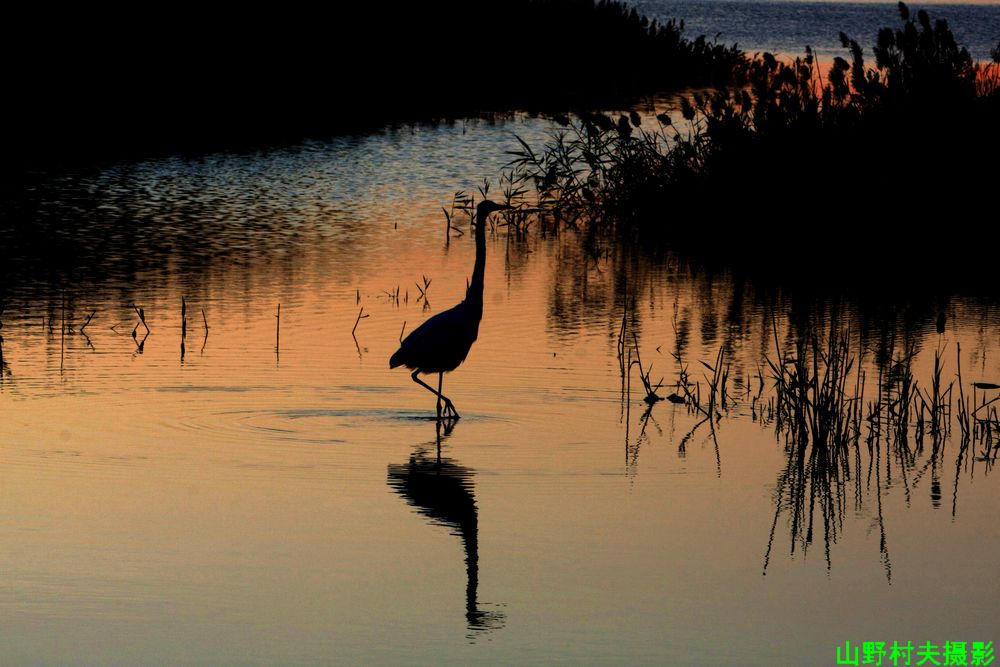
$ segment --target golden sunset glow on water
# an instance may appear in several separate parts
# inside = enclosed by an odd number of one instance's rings
[[[684,646],[682,661],[777,650],[763,641],[795,617],[820,618],[781,644],[807,656],[874,626],[887,636],[989,636],[987,617],[958,611],[990,608],[997,591],[974,586],[978,545],[996,545],[1000,536],[978,520],[991,514],[996,490],[976,474],[941,470],[947,498],[940,509],[928,500],[929,471],[882,491],[881,512],[890,537],[888,557],[881,557],[874,490],[868,481],[843,515],[827,561],[822,539],[805,553],[792,548],[783,518],[773,536],[775,476],[785,463],[772,427],[753,421],[745,398],[733,401],[712,438],[705,425],[683,440],[701,418],[684,407],[662,402],[647,413],[637,393],[624,405],[614,346],[620,319],[614,260],[589,260],[569,234],[553,241],[489,238],[483,325],[467,361],[443,383],[463,417],[441,440],[441,453],[462,470],[477,511],[478,576],[474,608],[488,621],[466,627],[468,572],[462,539],[416,510],[436,507],[387,485],[386,467],[435,458],[434,397],[387,363],[401,332],[462,299],[474,249],[469,234],[445,245],[434,215],[380,226],[377,245],[307,251],[269,270],[226,267],[195,290],[172,284],[139,295],[151,332],[138,355],[131,334],[137,314],[117,298],[78,304],[72,318],[97,310],[86,331],[59,339],[33,308],[4,323],[3,512],[6,654],[16,662],[36,654],[43,637],[49,660],[73,662],[80,655],[130,660],[305,661],[348,654],[385,662],[431,660],[455,635],[471,638],[454,646],[453,659],[514,659],[542,626],[561,656],[583,660],[649,656],[669,646]],[[646,301],[634,314],[644,362],[672,382],[678,318],[692,368],[729,338],[735,379],[755,376],[757,353],[769,349],[765,312],[744,311],[745,334],[724,325],[733,286],[695,279],[678,269],[645,267],[633,276]],[[996,372],[997,340],[979,337],[960,304],[940,345],[962,340],[969,371],[978,379]],[[931,335],[915,372],[926,377],[938,336]],[[878,610],[888,603],[915,611],[890,622]],[[426,311],[409,285],[430,277]],[[184,361],[180,359],[182,293],[188,312]],[[931,581],[925,573],[943,558],[950,564]],[[702,632],[708,614],[726,635]],[[962,590],[960,607],[948,604],[945,590]],[[951,518],[952,485],[957,482],[958,522]],[[921,614],[931,600],[949,615]],[[281,303],[279,348],[275,350],[277,303]]]
[[[1000,307],[989,240],[990,162],[1000,150],[994,119],[1000,100],[1000,4],[647,0],[630,4],[528,0],[503,4],[329,5],[194,21],[179,9],[105,19],[99,10],[21,24],[0,48],[8,58],[0,201],[0,665],[679,665],[990,664],[997,637],[1000,421]],[[812,68],[787,66],[810,50]]]

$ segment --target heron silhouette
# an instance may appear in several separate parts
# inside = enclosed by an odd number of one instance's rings
[[[476,251],[473,273],[464,299],[461,303],[430,318],[409,334],[389,360],[390,369],[403,365],[413,370],[411,376],[414,381],[436,395],[438,418],[442,417],[442,401],[444,405],[444,416],[449,419],[456,419],[460,417],[451,400],[442,393],[443,374],[454,370],[465,360],[473,343],[477,340],[479,325],[482,318],[486,245],[485,240],[486,221],[491,212],[513,208],[505,204],[498,204],[490,200],[484,200],[477,206],[475,235]],[[437,391],[418,377],[420,373],[428,374],[437,373],[439,378]]]

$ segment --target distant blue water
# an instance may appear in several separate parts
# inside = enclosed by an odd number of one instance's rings
[[[839,32],[845,32],[865,49],[866,56],[871,57],[871,48],[881,27],[897,28],[902,25],[896,3],[825,2],[780,0],[776,1],[658,0],[638,0],[633,3],[642,14],[662,21],[671,18],[684,19],[686,36],[693,37],[703,34],[712,37],[721,32],[719,40],[727,44],[736,43],[747,52],[767,51],[792,55],[803,54],[806,46],[810,46],[821,56],[845,55],[839,41]],[[912,13],[922,8],[929,12],[932,21],[941,18],[947,20],[959,44],[967,47],[975,59],[989,60],[990,52],[1000,41],[1000,4],[926,4],[908,3]]]

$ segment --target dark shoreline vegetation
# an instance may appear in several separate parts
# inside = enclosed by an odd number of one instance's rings
[[[927,13],[905,14],[902,28],[880,32],[873,69],[858,44],[843,36],[848,53],[826,74],[811,53],[789,63],[765,54],[748,59],[738,49],[702,39],[685,40],[681,23],[652,24],[622,3],[585,0],[517,0],[501,15],[476,6],[459,13],[452,2],[395,11],[394,20],[355,8],[321,9],[304,34],[291,32],[289,16],[238,16],[230,26],[210,17],[191,27],[168,15],[147,31],[107,34],[112,28],[48,34],[32,53],[64,38],[60,52],[77,54],[51,71],[54,78],[29,79],[42,65],[27,66],[12,87],[38,94],[23,96],[20,121],[8,123],[7,168],[19,172],[4,181],[0,231],[5,283],[87,276],[100,280],[103,260],[121,238],[126,258],[143,242],[178,249],[186,266],[206,263],[204,242],[174,238],[150,220],[103,219],[91,230],[45,205],[45,187],[35,188],[31,169],[58,176],[60,161],[95,161],[164,152],[202,154],[209,149],[286,141],[329,131],[330,122],[358,130],[405,118],[474,114],[489,109],[573,104],[577,109],[561,140],[543,148],[526,146],[512,178],[540,190],[541,215],[557,226],[584,220],[593,254],[618,243],[636,253],[679,256],[697,272],[732,275],[816,298],[846,294],[863,302],[921,294],[931,304],[953,292],[996,296],[995,248],[986,241],[1000,116],[1000,64],[975,64],[942,22],[932,23]],[[685,85],[706,85],[682,108],[693,129],[678,129],[663,115],[658,132],[637,127],[639,116],[613,118],[587,110],[637,93]],[[333,38],[360,25],[375,51],[392,47],[411,56],[390,72],[381,71],[346,39]],[[300,34],[300,45],[286,51],[280,35]],[[79,192],[81,213],[98,205]],[[454,73],[428,80],[446,62]],[[556,39],[542,39],[557,21]],[[516,28],[527,12],[537,20]],[[148,69],[141,77],[133,74],[138,62]],[[102,23],[92,15],[81,26]],[[281,222],[258,221],[265,229]],[[251,46],[272,45],[258,54]]]
[[[640,248],[687,253],[709,269],[739,268],[766,280],[836,286],[856,284],[870,291],[873,276],[886,280],[890,289],[906,284],[941,288],[956,285],[979,292],[996,293],[996,247],[985,241],[997,205],[992,200],[1000,135],[1000,44],[992,53],[994,61],[978,65],[954,39],[946,23],[899,3],[902,26],[880,30],[871,67],[858,43],[841,33],[849,59],[838,58],[824,74],[811,51],[789,63],[764,53],[738,71],[737,85],[694,94],[681,108],[689,127],[679,129],[662,113],[658,132],[640,130],[638,117],[583,114],[542,148],[524,145],[513,161],[517,178],[537,189],[541,208],[559,220],[585,221],[594,239],[633,240]]]
[[[122,16],[107,10],[73,10],[59,19],[25,19],[21,35],[3,45],[7,92],[4,163],[9,171],[34,166],[260,146],[376,129],[393,124],[450,119],[523,110],[554,113],[629,105],[640,94],[725,83],[746,59],[740,49],[700,37],[687,38],[681,22],[652,23],[618,0],[509,0],[501,6],[476,2],[380,3],[369,8],[355,3],[332,3],[303,10],[288,8],[221,16],[186,11],[146,10]]]

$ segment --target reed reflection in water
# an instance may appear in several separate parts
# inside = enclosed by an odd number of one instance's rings
[[[480,633],[493,631],[504,626],[505,616],[501,611],[480,609],[478,599],[479,561],[478,530],[478,515],[472,482],[474,471],[441,454],[442,442],[450,436],[456,421],[436,419],[436,440],[416,446],[407,463],[388,465],[388,485],[433,524],[450,529],[453,535],[461,538],[465,553],[467,579],[465,604],[467,625],[472,637]]]
[[[450,395],[467,407],[455,432],[431,436],[428,395],[385,367],[402,334],[435,312],[412,298],[426,274],[435,308],[464,298],[474,235],[442,239],[441,187],[414,192],[410,173],[382,200],[345,211],[323,196],[345,179],[319,167],[346,163],[334,149],[293,151],[280,160],[230,156],[213,164],[146,165],[98,180],[88,200],[79,180],[65,186],[89,204],[76,216],[57,203],[46,206],[42,231],[74,219],[57,272],[44,269],[45,234],[0,245],[8,278],[0,292],[0,458],[1,615],[5,657],[17,663],[197,662],[456,664],[538,662],[780,664],[791,654],[821,665],[835,644],[872,627],[883,637],[989,639],[997,590],[980,572],[1000,540],[996,531],[995,404],[1000,323],[996,301],[943,294],[808,295],[674,256],[630,251],[624,244],[589,247],[582,232],[540,224],[524,236],[488,231],[483,320],[468,364],[450,378]],[[646,407],[634,375],[624,407],[615,343],[624,315],[644,372],[666,399],[686,366],[704,411],[665,401]],[[852,364],[841,384],[848,414],[801,429],[794,415],[824,404],[824,365]],[[961,342],[964,381],[951,388],[951,434],[921,403],[946,394],[957,369],[955,342]],[[776,363],[790,395],[809,399],[781,407],[767,358]],[[959,412],[974,413],[964,456]],[[828,351],[843,330],[848,344],[843,362]],[[435,559],[414,574],[414,554],[430,552]],[[498,610],[478,600],[480,593],[511,604]],[[773,547],[764,578],[760,561],[770,536]],[[280,359],[277,365],[276,307],[280,302]],[[911,615],[887,618],[880,610],[892,606]],[[940,381],[934,382],[936,349],[942,349]],[[960,394],[975,410],[958,410]]]

